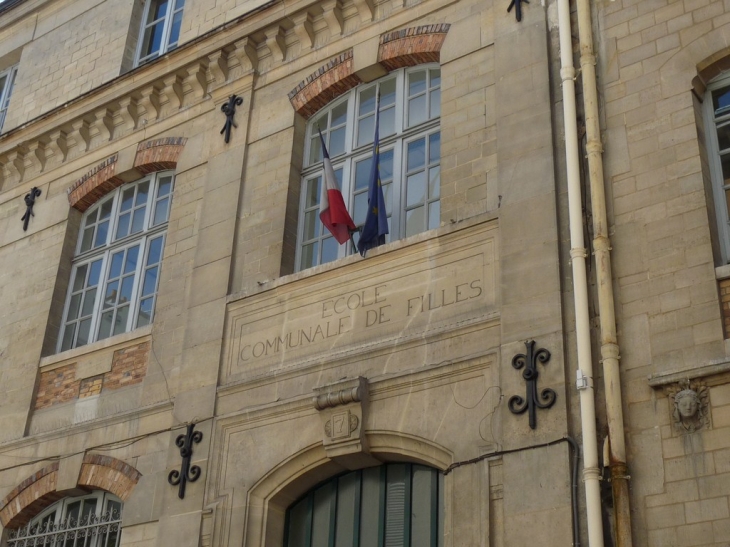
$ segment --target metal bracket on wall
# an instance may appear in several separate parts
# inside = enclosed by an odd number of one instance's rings
[[[509,14],[513,7],[515,7],[516,18],[517,22],[521,22],[522,16],[522,3],[529,4],[529,0],[511,0],[507,10]]]
[[[39,188],[33,187],[29,193],[25,195],[24,200],[26,207],[25,214],[21,217],[21,221],[23,221],[23,231],[27,231],[28,226],[29,222],[31,216],[35,216],[33,212],[33,207],[35,203],[36,198],[40,196],[42,192]]]
[[[185,495],[186,482],[194,482],[200,477],[201,473],[200,467],[195,465],[190,466],[191,459],[193,454],[192,443],[200,443],[204,434],[200,431],[194,431],[195,424],[189,424],[185,434],[182,434],[177,437],[175,443],[180,449],[180,454],[182,458],[181,471],[174,470],[169,473],[168,478],[168,482],[174,486],[179,484],[178,497],[183,500]]]
[[[526,341],[526,354],[518,354],[513,357],[512,366],[518,370],[525,368],[522,373],[526,387],[526,398],[514,394],[508,401],[508,409],[515,414],[521,414],[528,410],[529,416],[529,424],[531,429],[536,429],[536,408],[547,409],[554,405],[557,396],[555,391],[549,388],[543,389],[538,396],[537,382],[539,375],[537,368],[538,361],[544,365],[550,360],[550,352],[543,348],[535,350],[535,341]]]
[[[234,116],[236,112],[236,106],[241,106],[243,102],[243,98],[234,94],[229,97],[228,103],[226,103],[221,106],[221,110],[226,116],[226,121],[219,134],[225,134],[224,139],[225,143],[229,143],[231,130],[232,127],[238,127],[234,120]]]

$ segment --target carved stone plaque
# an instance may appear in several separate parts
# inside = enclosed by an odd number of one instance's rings
[[[423,340],[429,333],[481,321],[496,314],[497,226],[491,222],[466,230],[456,230],[436,238],[413,244],[365,259],[352,259],[344,265],[321,273],[303,272],[301,279],[286,281],[272,289],[230,303],[227,312],[226,352],[223,368],[224,381],[308,363],[314,363],[323,358],[330,360],[356,352],[366,352],[384,344],[398,345]]]

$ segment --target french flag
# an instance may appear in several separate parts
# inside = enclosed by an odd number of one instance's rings
[[[336,178],[328,153],[324,140],[320,130],[319,134],[322,144],[324,160],[324,183],[322,187],[320,198],[320,219],[324,226],[329,230],[340,245],[345,243],[349,240],[351,231],[357,231],[356,226],[346,208],[342,194],[338,187]]]

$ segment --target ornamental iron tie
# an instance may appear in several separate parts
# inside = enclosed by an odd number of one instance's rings
[[[186,482],[194,482],[200,477],[201,473],[200,467],[196,465],[190,466],[191,459],[193,454],[192,443],[200,443],[203,437],[203,432],[194,430],[196,424],[192,423],[187,426],[187,432],[178,436],[175,443],[180,449],[180,454],[182,458],[181,471],[173,470],[168,474],[168,482],[173,486],[179,484],[178,497],[184,500],[185,492]]]
[[[238,127],[234,120],[234,116],[236,112],[236,106],[240,106],[243,102],[243,98],[234,94],[229,97],[228,103],[226,103],[221,106],[221,110],[226,116],[226,121],[219,134],[225,134],[224,139],[226,144],[230,142],[231,127]]]
[[[33,212],[33,207],[35,203],[36,198],[41,195],[41,191],[38,187],[33,187],[29,193],[25,195],[24,200],[26,207],[25,214],[21,217],[21,221],[23,221],[23,231],[27,231],[30,219],[31,216],[35,216]]]
[[[522,375],[525,381],[526,389],[526,398],[516,395],[512,396],[508,402],[508,409],[515,414],[522,414],[527,410],[529,414],[529,424],[531,429],[536,429],[536,408],[547,409],[554,405],[557,396],[555,391],[549,388],[543,389],[538,397],[537,383],[539,375],[537,368],[538,361],[544,365],[550,360],[550,352],[543,348],[535,350],[535,341],[525,341],[527,353],[513,356],[512,365],[517,370],[524,368]]]

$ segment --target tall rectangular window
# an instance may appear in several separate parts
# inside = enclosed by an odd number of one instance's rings
[[[0,132],[2,129],[6,116],[18,68],[16,64],[15,66],[9,68],[0,73]]]
[[[147,0],[140,32],[136,64],[140,64],[157,57],[177,47],[182,20],[184,4],[185,0]]]
[[[364,226],[368,204],[368,192],[377,99],[380,94],[379,122],[380,154],[379,172],[385,200],[389,231],[386,241],[392,241],[438,227],[440,223],[440,97],[441,73],[438,65],[422,65],[395,71],[375,82],[359,86],[335,100],[312,117],[308,123],[300,207],[296,266],[301,270],[332,261],[353,251],[352,242],[340,246],[319,220],[321,187],[323,183],[323,153],[319,132],[326,144],[336,178],[351,216],[358,227]],[[356,244],[359,236],[356,232],[352,238]]]
[[[174,180],[172,172],[161,172],[119,188],[92,207],[83,216],[58,346],[59,352],[81,346],[147,325],[152,322],[158,289],[162,256],[170,207],[171,194]]]

